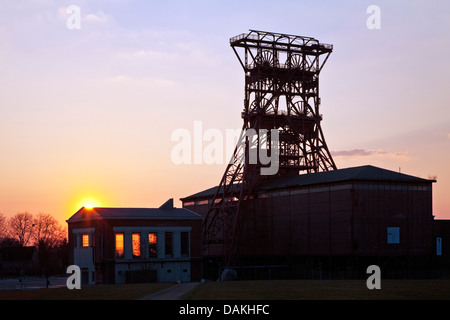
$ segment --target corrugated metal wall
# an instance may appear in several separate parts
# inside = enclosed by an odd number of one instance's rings
[[[312,187],[293,189],[275,190],[259,195],[258,199],[245,202],[243,210],[246,214],[246,219],[240,234],[238,249],[240,255],[248,257],[281,256],[321,256],[412,255],[430,254],[432,250],[432,195],[431,184],[384,183],[374,182],[337,183]],[[206,217],[208,206],[204,203],[184,207]],[[388,243],[388,230],[399,230],[399,243]],[[215,253],[220,255],[220,249]]]

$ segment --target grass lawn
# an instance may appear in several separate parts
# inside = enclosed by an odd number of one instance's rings
[[[208,282],[199,285],[192,291],[182,298],[186,300],[344,300],[364,299],[371,300],[383,299],[388,300],[436,300],[441,299],[450,300],[450,279],[442,279],[438,280],[381,280],[381,290],[368,290],[364,280],[287,280]],[[139,298],[171,286],[174,283],[151,283],[147,284],[95,286],[85,286],[80,290],[70,290],[66,288],[29,290],[0,291],[0,300],[130,300]]]
[[[128,300],[137,299],[174,285],[173,283],[149,283],[145,284],[121,285],[106,285],[82,286],[80,290],[70,290],[66,288],[41,289],[33,290],[22,290],[0,291],[0,300]]]
[[[381,290],[371,290],[367,289],[365,281],[355,280],[298,280],[276,281],[246,281],[224,282],[207,282],[200,285],[194,290],[183,297],[184,299],[199,300],[297,300],[318,300],[323,299],[327,300],[356,299],[380,299],[393,300],[397,299],[416,300],[434,300],[441,299],[450,300],[450,279],[443,280],[381,280]]]

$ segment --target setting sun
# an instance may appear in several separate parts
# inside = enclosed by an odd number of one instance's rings
[[[67,199],[67,205],[64,209],[65,214],[64,219],[66,219],[82,208],[89,210],[100,207],[104,207],[107,202],[109,207],[112,204],[106,199],[108,198],[104,196],[95,191],[87,190],[80,190],[78,192],[73,190],[73,196]]]
[[[87,209],[91,209],[95,207],[99,207],[100,205],[100,204],[97,200],[88,198],[90,199],[85,199],[80,203],[82,204],[81,206]]]

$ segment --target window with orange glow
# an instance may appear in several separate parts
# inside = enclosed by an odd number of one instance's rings
[[[123,258],[124,256],[124,234],[122,233],[117,233],[116,236],[116,258]]]
[[[89,235],[87,234],[83,234],[82,237],[82,247],[89,247]]]
[[[149,257],[152,258],[157,258],[157,234],[155,233],[149,233],[148,238],[149,236]]]
[[[132,236],[132,248],[133,258],[137,258],[140,257],[141,253],[141,243],[140,234],[138,233],[133,233]]]

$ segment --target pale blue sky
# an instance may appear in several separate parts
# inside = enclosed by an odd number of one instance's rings
[[[334,50],[321,75],[321,111],[324,115],[323,128],[330,149],[341,154],[334,159],[339,167],[370,164],[419,176],[438,175],[438,182],[435,186],[435,215],[450,218],[450,200],[446,198],[450,184],[450,119],[448,86],[450,78],[450,3],[446,1],[349,1],[144,1],[122,0],[0,0],[0,211],[8,215],[21,211],[47,212],[66,219],[85,197],[97,198],[105,206],[157,206],[171,196],[178,199],[219,183],[225,165],[175,165],[170,161],[171,133],[178,128],[193,130],[194,121],[203,121],[204,128],[239,128],[242,124],[240,113],[243,107],[244,75],[229,45],[229,38],[252,29],[310,36],[334,45]],[[81,10],[81,30],[67,30],[65,7],[76,4]],[[368,30],[366,8],[373,3],[381,8],[381,30]],[[366,150],[365,156],[343,152],[356,149]]]

